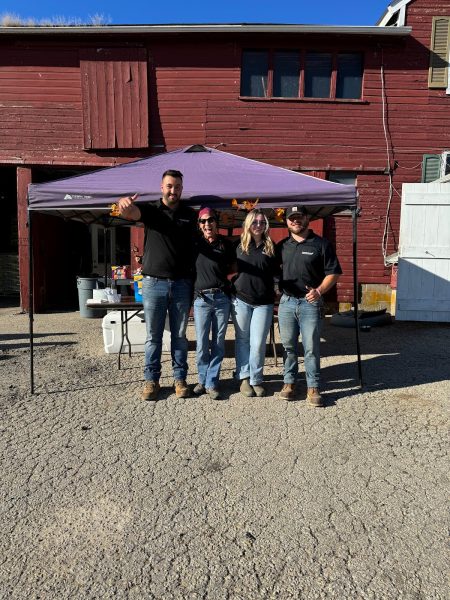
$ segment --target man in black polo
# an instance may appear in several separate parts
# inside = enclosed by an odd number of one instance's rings
[[[287,210],[286,217],[290,236],[277,244],[277,256],[282,265],[282,275],[280,281],[281,297],[278,312],[280,335],[284,350],[284,385],[280,395],[281,399],[291,400],[295,399],[295,385],[298,374],[298,338],[301,333],[304,356],[305,373],[307,385],[307,400],[309,405],[317,407],[323,406],[323,400],[319,390],[320,380],[320,326],[322,303],[322,296],[335,285],[342,271],[333,248],[329,242],[315,234],[309,227],[310,218],[305,207],[301,205],[294,205]]]
[[[145,364],[144,371],[145,385],[141,396],[145,400],[156,400],[160,388],[162,341],[167,313],[169,317],[171,337],[171,354],[176,396],[180,398],[189,397],[189,389],[186,383],[188,345],[186,331],[193,292],[194,258],[194,238],[196,234],[196,214],[194,210],[180,204],[183,185],[181,171],[169,170],[163,173],[161,187],[162,197],[160,201],[138,206],[134,203],[138,195],[119,199],[118,205],[121,216],[129,220],[142,222],[145,226],[145,238],[142,268],[143,278],[142,293],[147,335],[145,345]]]

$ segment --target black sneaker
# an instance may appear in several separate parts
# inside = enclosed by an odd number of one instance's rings
[[[198,396],[205,394],[206,391],[204,386],[200,383],[198,383],[193,389],[193,393]]]

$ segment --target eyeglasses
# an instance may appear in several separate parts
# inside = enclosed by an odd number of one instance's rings
[[[266,226],[266,221],[264,220],[255,220],[252,222],[252,226]]]
[[[210,218],[200,219],[197,221],[201,224],[212,223],[216,221],[216,218],[214,217],[208,217]]]

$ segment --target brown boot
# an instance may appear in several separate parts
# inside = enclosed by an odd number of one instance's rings
[[[190,396],[190,391],[187,385],[185,380],[177,380],[174,385],[177,398],[186,398]]]
[[[156,400],[160,389],[160,384],[156,381],[145,381],[144,388],[141,395],[142,399],[148,401],[152,400]]]
[[[295,384],[284,384],[284,385],[280,393],[279,398],[284,400],[291,401],[295,399]]]
[[[316,388],[308,388],[307,391],[307,395],[306,399],[309,405],[313,407],[323,407],[324,405],[323,399],[319,392],[320,391]]]

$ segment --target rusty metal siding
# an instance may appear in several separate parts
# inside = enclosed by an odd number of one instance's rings
[[[140,148],[148,147],[148,104],[147,81],[147,51],[143,48],[97,48],[93,49],[80,49],[81,84],[83,103],[83,125],[84,145],[85,149],[107,149]]]

